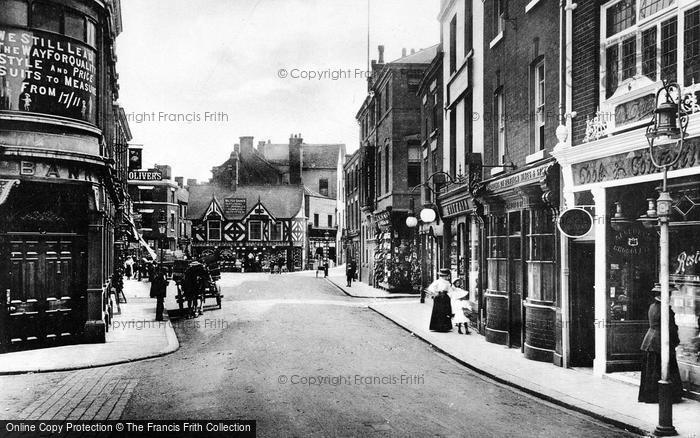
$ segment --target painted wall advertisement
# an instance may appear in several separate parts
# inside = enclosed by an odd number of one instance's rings
[[[0,110],[8,110],[67,117],[92,123],[96,122],[96,85],[97,81],[96,54],[95,50],[83,44],[62,36],[40,31],[30,31],[0,27]]]

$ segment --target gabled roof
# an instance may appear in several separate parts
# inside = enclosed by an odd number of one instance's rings
[[[225,198],[246,199],[246,214],[226,215],[225,219],[242,219],[260,201],[270,214],[281,219],[294,217],[303,206],[304,190],[302,186],[294,185],[262,185],[240,186],[235,191],[212,184],[200,184],[189,188],[189,202],[187,218],[193,220],[198,220],[202,219],[213,199],[221,206],[225,213]]]

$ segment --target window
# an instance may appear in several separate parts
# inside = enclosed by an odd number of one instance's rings
[[[407,86],[408,92],[415,93],[419,90],[418,89],[422,76],[420,72],[409,72],[407,75]]]
[[[685,12],[684,19],[684,83],[687,85],[693,82],[700,83],[700,5]]]
[[[529,233],[527,237],[528,245],[528,298],[541,301],[554,301],[556,283],[554,223],[550,214],[543,210],[530,210]]]
[[[273,224],[272,223],[271,231],[271,235],[270,240],[273,241],[282,241],[283,239],[283,226],[282,222],[277,222]]]
[[[315,213],[314,216],[314,227],[317,228],[319,227],[319,214]]]
[[[324,178],[320,179],[319,180],[319,193],[324,196],[328,196],[329,191],[328,186],[328,179]]]
[[[433,102],[432,107],[432,130],[434,131],[438,129],[439,125],[439,108],[437,94],[434,94],[432,98]]]
[[[3,12],[0,16],[0,24],[12,26],[28,26],[28,6],[25,0],[0,0],[0,8]]]
[[[212,241],[221,241],[221,218],[217,215],[210,215],[209,219],[207,222],[207,240]]]
[[[52,32],[60,33],[62,10],[55,6],[43,3],[34,3],[32,13],[32,24],[35,28]]]
[[[385,148],[385,152],[384,157],[385,161],[384,168],[385,189],[385,193],[389,193],[390,189],[390,153],[389,146],[388,144]]]
[[[153,189],[152,187],[148,189],[143,189],[139,190],[140,196],[140,201],[145,202],[152,202],[153,200]]]
[[[327,215],[327,225],[329,228],[333,227],[333,215]]]
[[[170,216],[170,228],[173,232],[175,229],[176,220],[175,213],[171,213]]]
[[[450,23],[450,33],[449,37],[450,39],[449,56],[449,60],[450,72],[451,74],[456,72],[457,58],[457,35],[457,16],[455,15],[452,19]]]
[[[507,293],[507,289],[506,285],[508,260],[507,255],[507,231],[506,224],[507,220],[505,215],[493,215],[488,218],[487,242],[488,246],[487,267],[488,272],[487,277],[487,289],[491,292]]]
[[[496,125],[496,146],[495,150],[496,154],[496,160],[497,164],[505,164],[505,122],[504,105],[503,88],[499,87],[495,93],[494,109]]]
[[[383,108],[384,112],[387,112],[390,108],[390,89],[388,85],[387,85],[383,94],[384,100]]]
[[[408,188],[410,189],[420,184],[421,182],[421,169],[420,162],[409,162],[407,172],[407,180]]]
[[[621,0],[603,7],[605,32],[606,38],[603,49],[605,56],[604,64],[606,69],[604,79],[606,99],[612,96],[623,81],[629,80],[638,75],[643,75],[654,81],[661,79],[676,82],[679,69],[678,48],[679,16],[677,2],[673,0]],[[698,26],[700,7],[684,12],[684,63],[688,63],[691,67],[684,67],[686,73],[695,68],[697,55],[693,48],[698,45]],[[684,75],[685,85],[691,85],[693,73]]]
[[[505,0],[495,0],[494,2],[495,8],[493,18],[494,18],[493,27],[493,38],[495,38],[504,31],[505,23]]]
[[[534,147],[534,152],[544,149],[544,136],[546,119],[545,116],[545,67],[544,60],[540,60],[533,68],[534,77],[533,104],[535,112],[534,117],[534,138],[535,142]]]
[[[249,240],[254,241],[262,241],[262,221],[249,221],[248,226]]]
[[[81,41],[86,41],[86,34],[85,19],[82,15],[68,11],[66,11],[64,15],[64,35],[77,39]]]
[[[86,22],[86,38],[85,40],[88,45],[95,47],[96,45],[96,27],[95,25],[92,21],[88,20]]]

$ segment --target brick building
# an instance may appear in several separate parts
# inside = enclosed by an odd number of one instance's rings
[[[564,331],[569,347],[564,356],[570,366],[592,366],[595,375],[624,370],[640,369],[641,357],[640,344],[647,327],[646,314],[650,301],[649,291],[658,280],[659,237],[653,225],[661,173],[651,160],[651,152],[658,158],[659,150],[650,151],[645,133],[656,105],[656,92],[662,89],[663,81],[680,84],[688,119],[687,136],[682,152],[676,147],[664,147],[662,160],[670,160],[680,153],[680,160],[668,172],[668,186],[672,201],[670,224],[671,304],[678,325],[681,345],[675,350],[686,388],[697,392],[700,382],[698,307],[699,294],[697,265],[687,264],[687,256],[700,248],[697,205],[700,201],[700,120],[697,96],[700,73],[700,2],[696,1],[578,1],[575,9],[566,1],[566,71],[571,71],[563,101],[569,115],[554,153],[562,168],[563,207],[584,209],[594,217],[593,231],[581,238],[561,242],[563,296],[571,304],[562,307]]]
[[[405,220],[409,212],[412,198],[419,200],[418,193],[410,193],[410,189],[420,183],[421,162],[420,153],[420,100],[417,94],[419,83],[435,56],[437,49],[437,45],[408,54],[404,49],[402,58],[384,64],[384,48],[380,45],[378,61],[372,61],[372,74],[368,81],[368,95],[356,116],[360,129],[364,195],[361,209],[365,217],[362,227],[362,246],[361,275],[374,285],[390,290],[411,290],[414,277],[419,277],[419,266],[413,238],[413,231],[406,226]]]
[[[361,151],[359,149],[351,155],[349,155],[343,167],[345,202],[345,226],[343,229],[343,236],[344,240],[343,244],[346,263],[354,261],[360,265],[361,255],[361,232],[362,216],[360,206],[360,177],[361,173],[360,162],[360,155]]]
[[[559,3],[542,1],[534,2],[495,1],[483,3],[483,83],[475,86],[483,86],[483,157],[484,179],[479,185],[477,199],[483,207],[484,230],[481,284],[484,291],[480,308],[486,340],[522,349],[526,358],[562,364],[561,326],[561,303],[559,283],[558,233],[554,221],[559,205],[559,170],[549,152],[557,145],[556,131],[559,120],[559,55],[560,33],[556,31],[560,16]]]

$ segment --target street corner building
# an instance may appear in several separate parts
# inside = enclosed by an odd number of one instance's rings
[[[241,137],[230,156],[224,163],[212,169],[212,177],[209,183],[189,185],[189,203],[187,218],[192,221],[192,256],[214,256],[220,260],[223,270],[251,272],[272,270],[273,266],[292,272],[308,268],[311,260],[326,259],[334,260],[337,234],[337,174],[341,158],[345,156],[345,146],[341,144],[306,144],[300,135],[291,135],[288,145],[261,141],[255,146],[252,137]]]
[[[115,267],[119,266],[119,252],[124,239],[119,229],[129,211],[126,189],[126,164],[127,144],[131,136],[124,111],[117,105],[119,88],[115,68],[114,42],[121,31],[120,1],[114,0],[104,2],[0,0],[0,51],[6,61],[0,65],[0,291],[0,350],[6,350],[18,347],[52,345],[62,342],[104,342],[111,312],[110,288]]]

